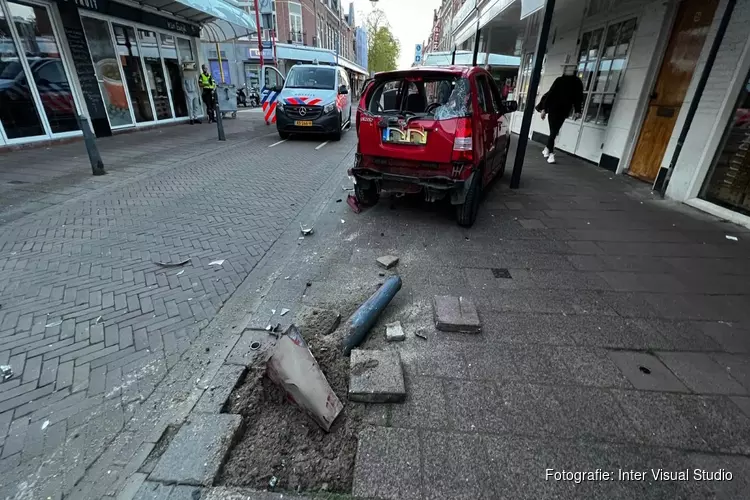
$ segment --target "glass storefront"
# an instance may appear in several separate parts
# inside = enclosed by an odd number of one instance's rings
[[[89,49],[92,55],[103,98],[107,107],[110,124],[114,128],[184,117],[188,116],[186,97],[183,86],[182,62],[195,62],[193,44],[190,39],[133,26],[117,21],[112,21],[80,11]]]
[[[722,145],[718,150],[714,163],[707,176],[701,194],[702,199],[750,216],[750,75],[748,75],[745,85],[740,95],[734,112],[725,132]]]
[[[43,138],[78,131],[76,106],[65,65],[60,52],[58,40],[53,29],[48,7],[30,2],[8,1],[0,5],[0,137],[12,142],[37,137]]]

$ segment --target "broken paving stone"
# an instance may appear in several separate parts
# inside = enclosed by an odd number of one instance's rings
[[[188,421],[182,426],[149,476],[149,480],[166,483],[205,486],[212,485],[242,424],[242,417],[238,415],[222,414],[191,414]]]
[[[396,322],[391,324],[386,325],[386,339],[389,341],[402,341],[405,339],[405,335],[404,331],[400,322]]]
[[[350,379],[348,397],[350,401],[370,403],[396,403],[403,402],[406,397],[406,392],[402,366],[399,353],[395,351],[363,350],[352,350],[350,364]]]
[[[481,329],[481,325],[476,308],[472,302],[468,299],[463,297],[445,296],[434,296],[434,308],[436,328],[442,331],[451,332],[478,333]]]
[[[399,263],[399,258],[395,256],[391,255],[388,255],[377,258],[377,262],[378,264],[386,269],[390,269]]]
[[[221,413],[231,393],[244,376],[246,369],[244,366],[234,365],[223,365],[218,371],[212,380],[210,388],[205,391],[192,411],[202,413],[212,413],[217,414]]]

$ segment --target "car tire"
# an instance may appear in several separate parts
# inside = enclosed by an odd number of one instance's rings
[[[371,206],[376,204],[379,200],[380,195],[377,189],[377,185],[373,182],[366,188],[362,187],[359,183],[355,184],[354,190],[355,192],[355,196],[359,204],[366,206]]]
[[[332,139],[335,141],[340,141],[342,136],[342,129],[341,131],[342,123],[342,117],[340,113],[339,112],[337,123],[337,129],[332,135]]]
[[[278,136],[279,134],[280,139],[285,140],[289,139],[290,135],[288,132],[278,131]]]
[[[460,226],[465,227],[471,227],[474,223],[476,219],[480,203],[482,190],[481,181],[481,171],[477,171],[474,176],[463,204],[457,206],[456,211],[457,221]]]

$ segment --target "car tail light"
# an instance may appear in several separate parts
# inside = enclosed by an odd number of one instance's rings
[[[462,118],[458,120],[454,141],[452,157],[452,161],[456,161],[471,162],[473,159],[473,144],[471,120],[470,118]]]

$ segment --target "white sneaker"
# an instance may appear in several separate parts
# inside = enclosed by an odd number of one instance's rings
[[[556,163],[555,157],[554,153],[552,153],[548,155],[547,163],[552,164]]]
[[[546,147],[545,147],[542,152],[543,157],[547,159],[550,154],[549,149]]]

